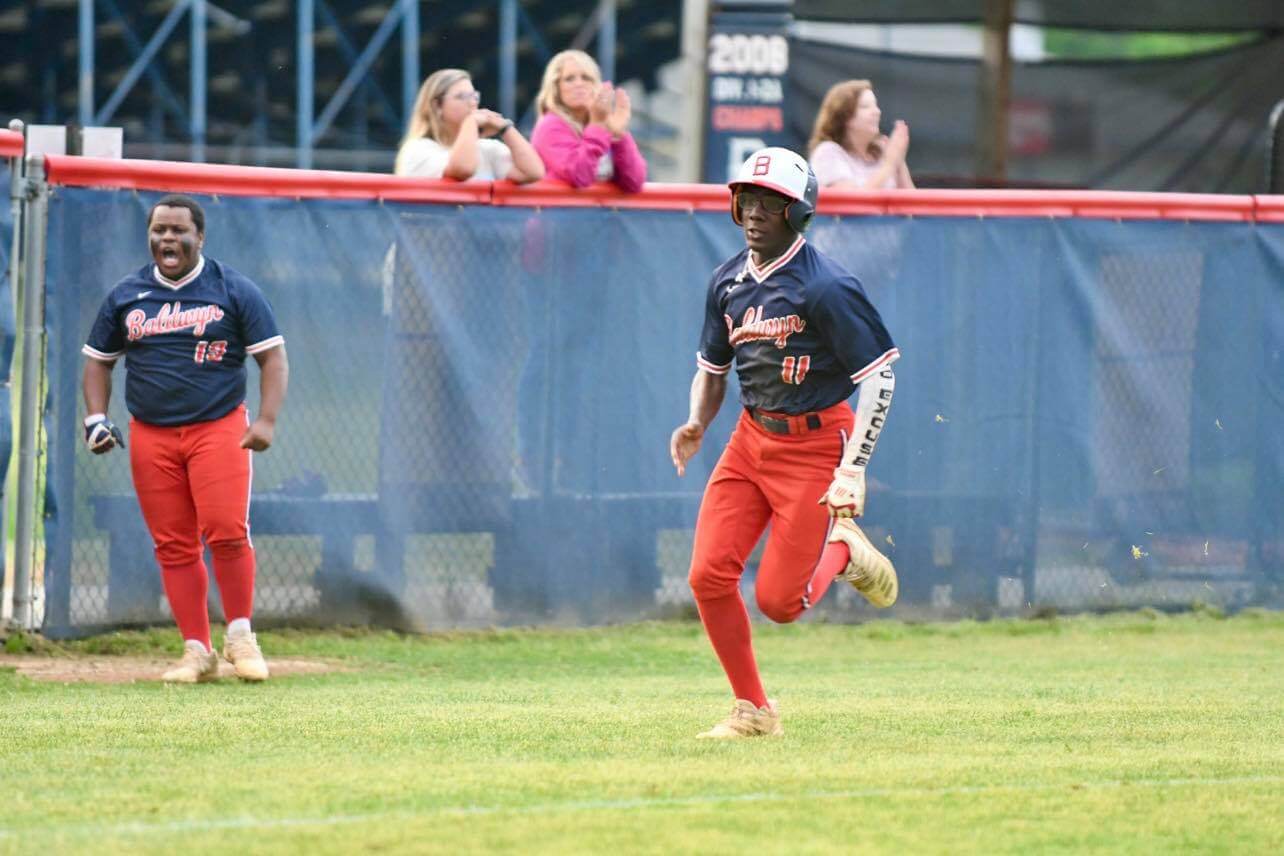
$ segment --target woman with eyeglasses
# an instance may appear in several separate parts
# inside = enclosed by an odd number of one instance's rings
[[[395,174],[461,180],[490,180],[506,179],[519,183],[534,182],[544,177],[544,165],[536,151],[508,119],[497,112],[480,107],[480,97],[467,71],[447,68],[436,71],[428,77],[420,88],[408,129],[399,149],[395,167]]]
[[[584,187],[596,181],[610,181],[627,193],[641,191],[646,179],[646,164],[628,128],[631,118],[631,102],[627,92],[601,80],[600,68],[588,54],[577,50],[567,50],[555,55],[547,65],[537,102],[538,120],[532,134],[532,142],[547,168],[549,177],[559,179],[577,187]]]
[[[851,80],[837,83],[829,89],[820,107],[809,143],[809,159],[821,186],[842,189],[915,189],[906,160],[909,144],[909,127],[904,121],[896,120],[890,135],[883,135],[880,128],[881,110],[869,80]]]

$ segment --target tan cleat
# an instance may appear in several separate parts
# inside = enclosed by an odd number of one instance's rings
[[[233,635],[229,634],[225,638],[222,654],[234,667],[236,676],[243,680],[257,682],[266,680],[269,676],[268,666],[257,643],[255,633],[245,632]]]
[[[185,643],[183,656],[177,664],[161,676],[163,681],[173,683],[196,683],[214,681],[218,676],[218,655],[213,651],[206,650],[202,643],[190,640]]]
[[[733,739],[768,736],[782,736],[781,718],[774,702],[769,699],[766,707],[758,708],[749,700],[737,699],[732,712],[726,719],[707,731],[697,735],[697,739]]]
[[[849,560],[845,570],[838,576],[849,583],[873,605],[880,608],[889,607],[897,600],[899,588],[897,574],[890,560],[875,548],[853,519],[840,518],[835,520],[829,541],[845,543],[849,549]]]

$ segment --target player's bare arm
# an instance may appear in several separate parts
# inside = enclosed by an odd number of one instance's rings
[[[287,391],[289,370],[285,346],[281,345],[254,355],[260,369],[260,404],[258,414],[241,439],[240,446],[255,451],[263,451],[270,447],[273,440],[276,420]]]
[[[820,504],[825,505],[831,517],[840,518],[862,517],[865,501],[865,471],[889,412],[895,385],[894,374],[890,363],[862,382],[860,386],[852,434],[845,448],[840,465],[834,472],[834,479],[826,493],[820,499]]]
[[[716,416],[725,397],[727,382],[726,375],[712,374],[701,369],[697,371],[693,379],[690,394],[690,407],[688,421],[676,429],[671,436],[670,449],[672,460],[679,477],[684,476],[686,463],[699,450],[705,430]]]
[[[82,380],[82,387],[88,415],[84,423],[86,444],[94,454],[104,454],[119,445],[124,446],[123,437],[118,429],[107,417],[107,409],[110,401],[112,385],[111,373],[114,367],[114,361],[106,361],[90,358],[86,360]]]
[[[112,387],[112,371],[114,367],[114,362],[107,362],[90,358],[85,360],[85,364],[82,379],[83,394],[88,414],[106,413],[110,399]]]

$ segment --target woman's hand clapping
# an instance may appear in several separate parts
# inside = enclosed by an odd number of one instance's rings
[[[890,160],[897,163],[904,162],[908,151],[910,140],[908,124],[902,120],[897,120],[894,124],[891,135],[880,138],[881,143],[886,157]]]
[[[613,109],[604,124],[614,137],[619,137],[628,132],[628,128],[631,118],[631,100],[627,90],[616,88]]]
[[[605,127],[613,137],[617,138],[627,133],[631,117],[631,100],[626,90],[615,88],[611,83],[607,82],[601,85],[590,107],[590,122]]]

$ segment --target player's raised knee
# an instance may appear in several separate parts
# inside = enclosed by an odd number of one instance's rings
[[[762,614],[775,623],[785,624],[790,623],[797,619],[805,609],[800,597],[786,597],[781,595],[758,592],[756,597],[758,607]]]

